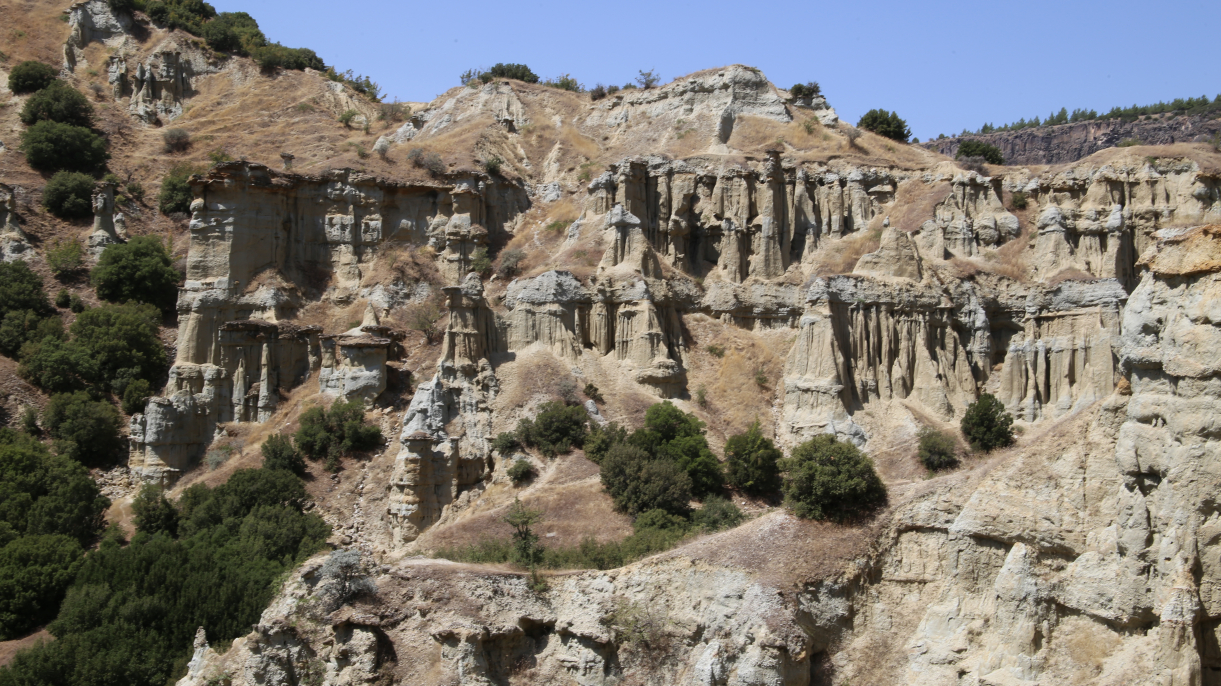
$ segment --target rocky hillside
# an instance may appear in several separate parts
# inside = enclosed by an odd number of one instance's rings
[[[1120,145],[1165,146],[1179,143],[1208,142],[1221,132],[1221,120],[1205,116],[1183,116],[1171,117],[1159,116],[1131,121],[1119,119],[1103,119],[1001,132],[950,137],[928,141],[924,146],[945,156],[955,157],[959,144],[964,140],[979,140],[998,147],[1002,152],[1006,165],[1056,165],[1076,162],[1102,150]]]
[[[92,92],[117,170],[154,188],[173,164],[192,163],[190,219],[160,216],[150,204],[116,205],[113,186],[99,185],[92,225],[63,223],[37,208],[44,181],[15,150],[16,106],[0,110],[0,209],[8,259],[26,259],[45,274],[44,247],[60,236],[102,244],[144,234],[169,235],[184,267],[167,382],[129,422],[129,456],[122,478],[107,476],[120,522],[138,482],[164,484],[172,497],[262,462],[259,447],[270,434],[294,429],[306,408],[357,399],[389,440],[331,474],[311,462],[306,486],[338,549],[359,553],[363,594],[337,588],[329,551],[292,572],[250,633],[217,651],[202,630],[182,684],[822,684],[1221,683],[1217,489],[1221,291],[1221,155],[1204,143],[1078,151],[1073,163],[960,169],[948,154],[853,131],[822,98],[797,104],[755,69],[735,64],[592,102],[588,95],[504,79],[453,88],[433,102],[391,111],[317,72],[263,71],[245,58],[219,56],[189,36],[93,0],[72,6],[61,24],[48,4],[28,13],[31,56],[47,60],[44,32],[61,29],[63,78]],[[494,448],[494,438],[554,399],[574,399],[582,401],[591,422],[639,426],[648,406],[665,398],[704,421],[714,451],[756,421],[785,450],[825,433],[860,446],[872,459],[889,491],[888,505],[864,522],[833,524],[797,519],[774,501],[730,493],[751,516],[746,523],[613,570],[550,573],[543,582],[503,565],[462,564],[429,557],[438,550],[508,535],[502,516],[516,499],[543,512],[538,528],[547,547],[623,539],[632,527],[602,488],[597,466],[578,451],[550,459],[534,451]],[[914,458],[920,430],[954,429],[980,394],[993,393],[1016,418],[1018,444],[930,476]],[[159,125],[186,129],[195,143],[186,152],[164,153]],[[527,459],[538,477],[514,486],[508,466]],[[222,445],[233,457],[209,469],[203,456]]]

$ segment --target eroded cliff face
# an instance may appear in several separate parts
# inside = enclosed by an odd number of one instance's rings
[[[727,684],[888,683],[928,684],[1214,684],[1220,672],[1216,508],[1218,445],[1214,419],[1220,408],[1217,358],[1221,231],[1212,226],[1190,230],[1162,230],[1139,266],[1141,280],[1122,308],[1118,363],[1123,380],[1115,390],[1026,444],[951,477],[893,488],[891,506],[868,529],[804,523],[778,512],[623,569],[552,577],[547,591],[531,591],[524,577],[440,561],[409,559],[372,569],[378,594],[338,605],[330,601],[316,562],[291,579],[254,631],[221,656],[200,643],[186,684],[202,684],[222,673],[235,684],[290,684],[316,672],[328,683],[371,683],[379,679],[436,683]],[[798,540],[800,557],[787,556]]]

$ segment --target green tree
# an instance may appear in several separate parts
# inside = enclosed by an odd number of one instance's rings
[[[76,219],[91,216],[93,212],[92,201],[92,194],[96,184],[95,180],[89,175],[77,172],[60,171],[54,174],[44,187],[42,201],[43,206],[51,213],[63,219]],[[80,245],[74,241],[70,241],[71,244]]]
[[[831,435],[820,435],[798,446],[789,457],[780,462],[781,469],[787,472],[783,485],[786,505],[798,516],[818,520],[846,521],[860,516],[885,503],[887,490],[874,470],[872,462],[850,443],[838,441]]]
[[[40,172],[52,172],[63,170],[92,173],[101,169],[109,157],[104,139],[88,128],[50,121],[39,121],[22,133],[20,149],[24,152],[29,165]]]
[[[0,548],[0,641],[18,638],[55,617],[64,594],[76,572],[82,552],[80,544],[70,536],[54,534],[29,536],[16,539]]]
[[[653,458],[645,451],[633,445],[622,443],[609,448],[601,463],[601,479],[605,489],[615,502],[617,508],[631,515],[655,509],[660,509],[678,515],[687,515],[692,488],[690,478],[684,470],[671,461]]]
[[[43,252],[48,266],[56,277],[61,279],[75,272],[81,267],[83,252],[80,242],[74,238],[63,242],[57,239]],[[64,295],[65,301],[61,306],[57,300],[56,306],[67,307],[70,302],[70,295]]]
[[[18,260],[13,262],[0,262],[0,315],[16,310],[30,310],[39,315],[46,315],[53,312],[49,299],[44,291],[42,278],[30,270],[26,262]]]
[[[29,127],[40,121],[50,121],[82,127],[90,127],[93,121],[93,109],[85,96],[74,88],[63,81],[55,80],[28,98],[19,116],[22,122]]]
[[[1011,445],[1014,441],[1012,427],[1013,417],[1005,409],[1003,405],[995,396],[986,393],[981,395],[978,401],[969,405],[961,421],[961,427],[963,434],[974,449],[985,452]]]
[[[516,79],[528,83],[538,83],[539,78],[526,64],[507,63],[498,63],[481,75],[481,77]]]
[[[723,469],[708,446],[704,433],[705,424],[693,414],[683,412],[668,401],[652,405],[646,412],[645,425],[630,435],[628,442],[645,451],[655,458],[673,462],[689,475],[693,495],[701,497],[720,489],[724,481]]]
[[[48,337],[62,339],[64,334],[61,318],[57,316],[43,317],[31,310],[19,311],[14,310],[7,313],[0,322],[0,353],[14,358],[27,341],[40,341]]]
[[[705,499],[701,507],[693,512],[691,516],[692,525],[708,532],[712,532],[735,527],[744,521],[745,517],[741,510],[729,500],[720,496],[713,495]]]
[[[616,422],[610,422],[604,427],[594,423],[590,423],[590,432],[585,441],[584,448],[586,457],[596,463],[600,463],[608,450],[615,445],[627,441],[629,434],[626,428],[621,426]]]
[[[52,396],[44,412],[44,423],[54,442],[56,451],[88,466],[98,466],[107,464],[118,456],[122,443],[119,430],[120,417],[118,412],[109,402],[92,400],[86,392],[79,391],[72,393],[63,393]]]
[[[172,537],[177,535],[178,525],[178,511],[171,502],[165,497],[163,489],[153,484],[145,484],[132,503],[135,524],[137,531],[152,534],[163,532]]]
[[[300,427],[294,436],[294,441],[298,449],[311,459],[327,459],[326,468],[335,472],[339,467],[341,457],[356,451],[370,450],[378,445],[382,438],[380,428],[364,423],[364,406],[358,399],[347,402],[335,402],[328,411],[320,407],[312,407],[300,416]]]
[[[172,168],[162,181],[158,197],[158,206],[161,213],[167,215],[175,213],[189,213],[193,196],[189,181],[190,176],[200,172],[195,167],[187,163],[179,163]]]
[[[518,459],[514,463],[507,471],[508,476],[514,485],[519,485],[523,482],[528,480],[534,475],[535,471],[532,465],[528,460],[522,459]]]
[[[542,518],[542,512],[528,508],[516,497],[514,503],[502,520],[513,527],[512,541],[514,553],[514,561],[530,569],[534,568],[542,559],[542,547],[538,544],[539,538],[531,528]]]
[[[25,434],[0,427],[0,545],[18,536],[53,534],[62,534],[72,537],[83,545],[90,545],[103,525],[103,514],[111,503],[102,496],[97,485],[83,466],[67,457],[51,454],[41,442]]]
[[[588,415],[582,406],[569,406],[559,402],[548,402],[543,405],[534,419],[522,419],[517,427],[516,434],[521,443],[529,447],[537,448],[548,457],[570,452],[574,448],[578,448],[582,446],[587,435]]]
[[[966,140],[961,142],[956,154],[956,159],[975,157],[983,158],[987,163],[997,165],[1003,165],[1004,161],[1002,151],[994,145],[976,140]]]
[[[177,286],[180,275],[172,266],[173,260],[162,241],[152,236],[138,236],[123,244],[112,244],[106,247],[92,273],[92,280],[99,298],[112,302],[139,302],[153,304],[165,314],[172,312],[177,304]]]
[[[907,122],[898,116],[897,112],[890,112],[884,109],[871,109],[858,121],[857,128],[871,131],[879,135],[901,142],[907,142],[911,134]]]
[[[956,455],[956,444],[954,438],[943,432],[938,431],[926,426],[919,434],[918,457],[922,465],[933,472],[955,466],[958,461]]]
[[[8,88],[15,94],[33,93],[47,87],[57,79],[58,72],[55,68],[43,63],[31,60],[22,62],[13,67],[8,77]]]
[[[293,445],[289,436],[284,434],[273,434],[262,444],[261,449],[264,459],[263,468],[286,470],[300,476],[305,474],[305,462]]]
[[[137,378],[129,381],[122,393],[121,398],[123,412],[129,415],[133,415],[143,411],[146,406],[148,398],[152,396],[152,387],[147,379]]]
[[[759,422],[756,420],[746,433],[733,435],[726,441],[725,448],[727,478],[728,482],[745,492],[758,495],[776,492],[780,487],[779,469],[776,462],[783,457],[781,452],[775,448],[774,444],[762,434]]]
[[[158,336],[160,313],[153,305],[128,303],[120,305],[107,305],[89,309],[79,314],[70,328],[72,339],[70,346],[79,350],[71,356],[79,366],[79,373],[87,382],[104,391],[114,390],[120,393],[126,390],[126,384],[135,379],[155,380],[165,371],[168,356]]]

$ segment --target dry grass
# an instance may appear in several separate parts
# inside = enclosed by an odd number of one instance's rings
[[[1062,283],[1066,281],[1095,281],[1099,278],[1085,271],[1074,268],[1067,268],[1058,272],[1047,281],[1048,288],[1054,288]]]
[[[40,629],[24,637],[7,641],[0,641],[0,667],[8,665],[13,659],[19,651],[32,647],[40,642],[51,642],[55,640],[55,636],[45,629]]]
[[[816,276],[826,276],[851,273],[862,255],[876,251],[880,247],[881,229],[870,229],[863,231],[859,231],[838,240],[823,241],[816,250],[811,262],[811,273]]]
[[[908,233],[918,232],[924,222],[934,218],[936,207],[952,193],[952,187],[950,183],[942,181],[930,185],[919,179],[913,178],[899,183],[890,215],[891,226]]]
[[[390,284],[397,280],[405,284],[424,282],[434,285],[439,285],[443,282],[436,265],[435,250],[430,246],[421,246],[404,242],[388,242],[380,246],[371,265],[362,266],[361,286],[371,286],[377,284]]]
[[[518,496],[526,506],[543,511],[542,521],[534,528],[545,547],[574,546],[587,536],[602,542],[621,540],[632,532],[631,518],[615,511],[610,497],[603,491],[597,467],[578,451],[546,462],[535,480],[521,490],[507,485],[495,485],[488,489],[480,500],[454,522],[427,530],[416,544],[417,550],[464,546],[490,539],[507,539],[513,530],[501,520]]]
[[[539,397],[560,400],[559,387],[561,381],[573,379],[573,375],[569,367],[547,350],[527,349],[516,354],[514,359],[498,365],[496,370],[501,390],[492,406],[498,417],[508,417],[514,409],[521,408]],[[503,430],[509,430],[516,424],[516,420],[510,420]]]

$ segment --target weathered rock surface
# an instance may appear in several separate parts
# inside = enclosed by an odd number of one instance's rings
[[[1061,164],[1075,162],[1103,149],[1115,147],[1125,140],[1135,140],[1144,145],[1164,145],[1208,139],[1221,130],[1221,121],[1200,116],[1183,116],[1126,122],[1120,119],[1107,119],[1025,129],[1019,131],[949,137],[925,142],[926,147],[951,157],[957,153],[958,147],[964,140],[978,140],[997,146],[1002,152],[1007,165],[1023,165]]]

